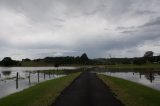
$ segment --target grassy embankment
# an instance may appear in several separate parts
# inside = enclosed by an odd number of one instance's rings
[[[113,68],[126,69],[160,69],[160,64],[144,64],[140,65],[128,64],[117,64],[115,65],[107,65],[104,67],[109,68]]]
[[[10,95],[4,98],[0,99],[0,106],[47,106],[55,101],[56,98],[64,89],[66,87],[78,76],[81,74],[80,73],[75,73],[67,76],[51,80],[40,83],[34,86],[17,93]]]
[[[100,74],[98,74],[98,77],[104,81],[112,90],[118,99],[122,101],[126,106],[160,106],[160,91],[155,90],[151,88],[144,86],[143,85],[132,82],[122,79],[108,76]]]

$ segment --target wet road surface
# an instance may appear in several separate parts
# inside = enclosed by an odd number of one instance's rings
[[[113,94],[109,88],[109,87],[104,84],[96,75],[95,73],[94,73],[87,72],[83,73],[74,81],[73,82],[70,86],[65,89],[60,96],[59,96],[54,104],[51,105],[53,106],[123,106],[123,104],[113,96]]]

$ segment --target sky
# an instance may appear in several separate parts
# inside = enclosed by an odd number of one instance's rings
[[[43,58],[47,56],[78,56],[85,52],[87,53],[89,58],[93,58],[122,57],[137,57],[142,56],[147,51],[154,51],[155,55],[160,55],[160,0],[0,0],[0,59],[3,59],[3,57],[11,57],[15,59],[19,60],[23,58]]]

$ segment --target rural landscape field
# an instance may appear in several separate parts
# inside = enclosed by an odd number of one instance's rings
[[[0,106],[160,106],[160,0],[0,0]]]

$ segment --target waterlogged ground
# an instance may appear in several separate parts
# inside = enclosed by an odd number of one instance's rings
[[[20,91],[24,89],[32,86],[38,83],[38,75],[37,70],[49,70],[58,69],[55,67],[0,67],[0,98],[1,98],[10,94]],[[54,74],[46,74],[44,77],[44,73],[39,73],[39,82],[42,82],[50,79],[54,79],[60,77],[65,76],[64,74],[60,75]],[[59,70],[64,69],[75,69],[75,67],[60,67],[58,68]],[[16,76],[17,72],[19,73],[18,86],[16,84]],[[30,73],[30,83],[29,80],[29,71]]]
[[[106,72],[101,72],[106,75],[107,75],[121,78],[129,80],[135,82],[139,83],[152,88],[158,90],[160,90],[160,71],[151,71],[147,70],[149,71],[135,70],[126,70],[128,71],[124,70],[126,71],[120,70],[113,70],[115,71],[111,70],[107,70]]]

